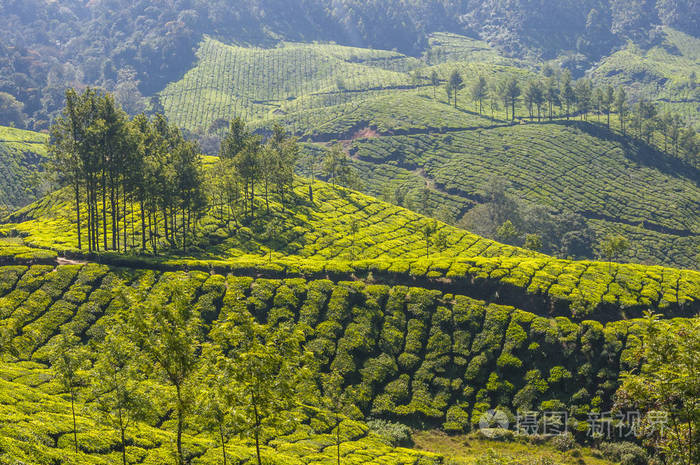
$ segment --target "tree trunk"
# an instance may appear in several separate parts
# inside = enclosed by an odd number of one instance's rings
[[[227,460],[225,442],[225,441],[222,424],[219,425],[219,430],[222,449],[223,461],[223,465],[227,465]]]
[[[70,387],[71,403],[71,407],[73,423],[73,431],[74,439],[75,453],[78,454],[78,450],[77,431],[75,411],[74,404],[74,391],[72,386]]]
[[[108,245],[107,222],[106,195],[106,176],[103,170],[102,177],[102,213],[103,235],[103,241],[104,251],[108,250]]]
[[[123,202],[123,219],[124,233],[123,237],[124,247],[124,252],[127,253],[128,251],[128,236],[127,213],[127,199],[126,186],[122,186]],[[132,215],[132,222],[133,220],[133,213]],[[133,221],[132,224],[133,226]]]
[[[78,248],[82,251],[81,229],[80,216],[80,207],[79,188],[79,184],[77,181],[74,185],[75,190],[76,212],[77,229],[78,237]]]
[[[125,431],[125,427],[123,421],[122,415],[122,411],[123,410],[119,409],[119,423],[121,438],[122,457],[123,465],[127,465],[126,450]]]
[[[140,211],[141,221],[141,225],[142,245],[142,250],[145,251],[146,249],[146,230],[145,221],[144,202],[142,197],[140,200],[140,205],[141,213]]]
[[[186,249],[187,231],[187,226],[185,218],[185,208],[183,205],[182,212],[182,218],[183,238],[183,253],[186,253]]]
[[[260,420],[256,403],[253,397],[253,402],[255,421],[255,427],[254,431],[256,447],[256,453],[258,465],[262,465],[260,449],[259,437]]]
[[[336,433],[337,451],[337,465],[341,465],[341,459],[340,448],[341,444],[340,437],[340,419],[338,419],[337,429]]]
[[[110,201],[112,225],[112,250],[118,250],[118,234],[117,230],[118,228],[117,224],[118,220],[117,213],[118,215],[118,208],[116,207],[115,196],[115,189],[114,182],[110,180]]]
[[[181,389],[180,385],[176,385],[177,397],[177,437],[176,441],[178,460],[178,465],[184,465],[184,460],[182,446],[182,437],[184,422],[183,408],[183,404],[181,394]]]

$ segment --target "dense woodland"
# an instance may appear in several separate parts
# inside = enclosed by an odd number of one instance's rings
[[[439,31],[455,32],[483,38],[511,55],[551,58],[562,55],[566,66],[578,75],[600,57],[631,40],[643,45],[652,45],[659,39],[654,27],[664,24],[693,34],[698,31],[698,4],[692,1],[598,0],[555,2],[544,7],[521,1],[460,2],[449,0],[413,1],[409,2],[336,0],[329,2],[314,0],[248,2],[220,0],[216,1],[136,2],[115,0],[95,2],[76,0],[58,2],[3,0],[0,4],[0,103],[3,124],[13,123],[37,130],[46,129],[63,104],[63,92],[66,87],[99,86],[135,99],[137,90],[148,98],[182,75],[195,61],[194,51],[206,33],[228,42],[273,45],[280,39],[303,41],[321,40],[388,50],[395,49],[419,57],[426,49],[428,33]],[[132,114],[140,112],[137,98]]]

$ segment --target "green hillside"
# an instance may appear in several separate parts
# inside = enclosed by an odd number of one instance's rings
[[[698,107],[700,103],[700,90],[695,81],[691,82],[691,75],[700,73],[700,39],[668,27],[663,28],[663,32],[657,44],[646,50],[632,44],[602,60],[591,72],[591,76],[596,82],[615,85],[623,84],[632,90],[634,94],[648,99],[661,101],[665,107],[672,108],[698,124]]]
[[[62,395],[53,375],[43,362],[19,361],[0,366],[0,406],[3,424],[0,428],[0,460],[16,463],[40,464],[49,463],[101,465],[120,462],[121,458],[119,438],[113,429],[97,421],[93,405],[81,402],[78,406],[80,413],[77,419],[79,447],[77,454],[72,447],[72,428],[69,399]],[[309,410],[299,426],[294,429],[280,433],[263,447],[263,456],[268,464],[318,465],[334,463],[336,438],[331,432],[335,425],[335,420],[329,416]],[[345,419],[342,423],[342,457],[348,463],[373,463],[389,465],[436,464],[443,463],[440,455],[391,446],[361,422]],[[128,462],[157,465],[170,462],[173,456],[172,445],[174,438],[169,420],[159,428],[145,423],[135,425],[130,435],[127,456]],[[221,446],[212,438],[194,432],[185,436],[184,443],[191,464],[221,464]],[[255,446],[247,442],[234,440],[227,444],[228,459],[234,463],[242,463],[255,457]],[[156,390],[167,391],[164,386],[151,386]]]
[[[476,430],[483,413],[496,407],[514,416],[517,410],[568,411],[567,427],[579,440],[586,441],[590,408],[610,409],[620,373],[637,367],[641,311],[652,308],[667,317],[692,317],[700,310],[700,273],[652,266],[561,260],[488,240],[438,222],[446,243],[441,247],[426,242],[420,231],[434,220],[346,189],[317,181],[313,184],[314,202],[308,200],[309,181],[299,178],[283,205],[275,195],[268,214],[260,197],[257,216],[242,225],[230,224],[213,206],[200,221],[199,232],[186,255],[179,252],[179,246],[161,237],[159,257],[111,252],[90,255],[76,250],[74,212],[68,191],[60,191],[13,214],[0,231],[0,331],[3,347],[12,349],[0,367],[0,415],[13,420],[3,424],[0,454],[31,463],[108,463],[121,457],[119,434],[94,414],[97,405],[86,388],[77,388],[77,453],[73,451],[70,399],[53,375],[64,334],[71,334],[92,354],[107,330],[146,316],[133,307],[182,302],[201,320],[205,340],[244,317],[271,329],[291,324],[303,333],[303,345],[315,362],[315,376],[322,380],[338,379],[345,405],[340,442],[342,463],[407,464],[476,463],[494,455],[486,450],[500,444],[479,439],[479,450],[448,451],[438,442],[417,440],[417,450],[393,447],[392,439],[409,425],[418,431],[436,429],[458,435]],[[266,464],[336,464],[337,417],[323,408],[301,405],[288,412],[295,421],[263,430],[262,453]],[[154,374],[147,380],[155,412],[128,429],[127,458],[130,463],[158,464],[172,460],[175,419],[166,404],[174,389]],[[192,412],[183,439],[185,454],[193,464],[220,464],[221,440],[205,430],[204,417]],[[233,437],[225,443],[230,461],[241,464],[254,458],[253,442]],[[551,446],[529,446],[528,459],[571,464],[574,456],[552,452]],[[600,452],[587,452],[585,463],[604,464]],[[125,224],[140,217],[131,205]],[[273,237],[265,232],[271,224],[279,224]],[[127,236],[127,242],[138,242],[138,234]],[[93,361],[89,355],[82,369],[87,370]],[[503,454],[518,454],[507,446]]]
[[[229,119],[231,115],[240,115],[250,121],[267,118],[276,113],[298,112],[305,109],[344,104],[394,88],[410,86],[407,71],[417,66],[420,61],[397,53],[331,45],[299,44],[285,44],[273,49],[246,48],[226,45],[212,39],[206,39],[199,48],[197,65],[180,80],[167,86],[160,94],[160,100],[171,120],[182,127],[190,129],[207,128],[219,118]]]
[[[696,256],[700,242],[700,226],[696,213],[699,208],[698,170],[685,167],[644,146],[617,139],[607,140],[605,131],[585,124],[561,123],[493,127],[476,130],[451,131],[441,134],[417,134],[393,136],[389,133],[379,137],[354,140],[348,147],[371,192],[379,196],[388,188],[404,184],[416,193],[428,186],[430,199],[426,213],[434,213],[438,204],[450,205],[453,219],[466,212],[474,202],[484,202],[490,184],[499,179],[505,182],[508,193],[526,205],[539,205],[576,212],[586,218],[599,237],[611,231],[622,232],[632,240],[632,247],[624,258],[638,262],[697,267]]]
[[[576,324],[565,318],[544,318],[509,307],[490,304],[467,297],[412,287],[302,279],[271,280],[203,273],[163,273],[88,264],[61,266],[1,266],[2,282],[0,297],[3,332],[17,352],[17,361],[3,365],[0,374],[2,415],[14,420],[3,425],[2,452],[10,457],[40,463],[60,456],[64,463],[106,463],[117,456],[118,437],[94,420],[88,400],[80,400],[78,428],[79,453],[68,452],[72,445],[69,404],[46,367],[57,349],[58,331],[71,331],[89,345],[98,342],[106,327],[120,318],[128,295],[141,289],[151,296],[166,294],[170,282],[186,279],[192,304],[213,329],[237,312],[249,312],[260,321],[275,325],[288,320],[306,328],[305,347],[314,353],[323,374],[330,370],[342,376],[345,395],[355,409],[351,416],[358,419],[374,416],[456,432],[468,430],[478,423],[481,413],[492,407],[545,410],[571,408],[570,430],[585,435],[587,418],[576,416],[593,406],[609,406],[619,370],[633,368],[637,362],[632,353],[639,342],[635,335],[635,323],[626,321],[604,325],[591,321]],[[271,463],[332,463],[334,438],[328,434],[332,426],[322,414],[309,410],[297,414],[302,425],[288,431],[271,431],[263,456]],[[343,423],[342,451],[345,463],[415,464],[444,463],[437,457],[388,447],[361,425],[348,420]],[[129,459],[145,463],[162,463],[169,455],[171,418],[155,427],[142,424],[130,432]],[[195,464],[218,463],[218,449],[210,436],[197,433],[198,424],[195,420],[184,443]],[[229,442],[229,454],[239,461],[252,455],[250,443]],[[150,388],[168,394],[169,387],[155,385]]]
[[[27,204],[35,199],[40,189],[35,181],[35,176],[46,156],[46,145],[47,139],[46,135],[34,132],[5,127],[0,127],[0,183],[0,206],[10,210]]]
[[[514,76],[523,90],[530,79],[541,80],[533,63],[507,58],[483,42],[452,34],[432,34],[429,49],[420,60],[392,52],[318,44],[285,44],[270,50],[225,45],[212,39],[205,40],[198,50],[199,63],[179,81],[168,86],[160,95],[167,115],[179,125],[202,135],[221,136],[225,120],[242,115],[255,130],[265,133],[275,124],[282,124],[307,142],[305,159],[299,164],[299,172],[311,175],[309,166],[321,160],[324,143],[342,140],[364,182],[356,186],[361,191],[494,238],[497,226],[478,229],[479,221],[459,221],[475,207],[488,202],[487,187],[497,181],[506,185],[507,194],[518,200],[519,209],[511,219],[519,230],[519,237],[511,242],[522,245],[526,234],[535,233],[544,238],[543,251],[563,257],[599,258],[601,241],[610,234],[623,234],[632,245],[618,258],[638,263],[696,268],[700,236],[697,222],[698,174],[696,162],[678,160],[668,148],[668,138],[657,133],[648,143],[621,133],[617,116],[613,114],[611,130],[605,126],[605,115],[589,115],[587,121],[573,122],[559,114],[553,121],[527,118],[528,110],[524,97],[515,102],[519,125],[507,121],[505,107],[484,102],[482,116],[469,95],[469,86],[480,75],[492,86],[505,76]],[[533,208],[544,208],[557,224],[574,214],[587,229],[584,247],[573,251],[558,243],[569,227],[546,224],[517,224],[520,217]],[[682,75],[695,69],[693,38],[668,28],[664,32],[677,49],[672,80],[668,80],[669,89],[682,87]],[[591,75],[597,84],[627,85],[636,79],[632,69],[605,72],[616,80],[602,79],[605,63]],[[443,86],[454,69],[466,80],[456,108],[448,103]],[[665,60],[661,47],[647,52],[658,62]],[[664,96],[656,92],[654,99],[665,109]],[[436,72],[440,86],[432,86],[431,73]]]
[[[157,269],[177,269],[185,267],[207,270],[212,269],[247,273],[254,268],[271,276],[365,276],[369,274],[395,282],[415,281],[425,286],[455,292],[467,285],[473,296],[515,306],[544,315],[553,313],[581,319],[592,317],[607,320],[636,315],[651,307],[670,314],[693,315],[700,306],[700,274],[694,271],[639,265],[557,259],[531,251],[498,243],[360,194],[319,182],[314,185],[314,202],[307,201],[308,182],[301,181],[296,184],[294,205],[286,209],[273,200],[270,214],[263,214],[245,226],[224,222],[214,207],[201,221],[200,233],[187,254],[183,255],[178,246],[162,238],[159,248],[167,253],[160,257],[127,257],[111,252],[103,253],[98,259]],[[47,198],[15,213],[8,224],[0,226],[0,234],[7,238],[0,243],[0,254],[10,258],[18,254],[23,257],[82,256],[78,249],[72,202],[65,192]],[[438,227],[427,244],[422,230],[432,223]],[[127,217],[127,224],[138,225],[139,211]],[[126,238],[134,245],[139,244],[140,237],[139,233]],[[277,225],[273,236],[268,232],[270,223]],[[435,244],[437,236],[444,237],[444,245]]]

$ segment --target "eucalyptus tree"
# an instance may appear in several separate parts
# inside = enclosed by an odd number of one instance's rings
[[[602,107],[607,119],[607,127],[610,128],[610,116],[613,106],[615,102],[615,95],[613,86],[608,85],[604,91],[604,96],[602,102]]]
[[[437,71],[433,70],[430,78],[433,89],[434,99],[436,99],[436,91],[440,84],[440,80]]]
[[[509,76],[505,82],[505,95],[511,107],[511,119],[514,120],[516,116],[515,113],[516,104],[521,94],[521,90],[517,80],[514,76]]]
[[[625,135],[626,131],[626,125],[625,127],[626,120],[629,110],[626,93],[623,87],[619,87],[615,95],[615,101],[614,105],[620,121],[620,128],[623,135]]]
[[[459,72],[455,68],[450,75],[448,80],[448,84],[449,88],[453,93],[454,107],[457,108],[457,102],[458,94],[465,86],[463,78]]]
[[[144,292],[138,292],[136,297],[132,297],[131,305],[132,309],[130,323],[133,327],[134,340],[140,349],[143,356],[158,376],[175,390],[175,398],[170,400],[176,419],[176,448],[178,465],[185,465],[185,460],[182,444],[182,437],[187,416],[191,413],[194,403],[194,392],[193,386],[198,368],[198,361],[202,351],[203,335],[203,324],[198,306],[193,303],[194,285],[186,275],[177,275],[158,289],[146,296]]]
[[[51,368],[55,377],[59,382],[62,388],[69,393],[73,428],[72,432],[73,434],[75,453],[78,453],[77,423],[76,418],[75,407],[77,391],[84,381],[84,371],[87,361],[87,353],[80,343],[80,338],[69,332],[63,332],[57,336],[54,350],[50,357]]]
[[[544,97],[546,102],[548,106],[548,113],[550,121],[553,117],[554,113],[554,106],[561,106],[560,95],[560,91],[556,81],[554,77],[548,77],[545,83],[545,88]]]
[[[257,464],[262,465],[261,443],[264,428],[275,427],[292,420],[290,413],[313,394],[311,362],[313,358],[302,349],[304,339],[303,328],[293,326],[292,322],[280,322],[276,324],[261,324],[243,307],[234,307],[227,310],[226,318],[217,320],[211,332],[212,339],[216,345],[221,380],[225,380],[234,391],[229,397],[235,406],[234,426],[241,435],[254,438],[255,443]]]
[[[136,421],[146,418],[150,409],[150,401],[144,386],[145,374],[136,344],[132,340],[129,329],[122,323],[114,320],[102,340],[94,346],[94,352],[97,356],[90,373],[90,396],[105,423],[119,431],[122,460],[123,465],[127,465],[127,458],[126,449],[127,439],[126,434],[128,429],[133,426]]]
[[[538,120],[540,119],[542,105],[544,102],[544,91],[539,81],[535,80],[530,80],[525,87],[524,97],[529,113],[530,119],[533,119],[534,115],[533,109],[536,109]]]
[[[562,79],[561,88],[560,92],[562,101],[566,107],[566,116],[567,120],[571,117],[571,108],[576,102],[576,93],[572,84],[571,75],[568,71],[563,74]]]
[[[331,149],[326,152],[326,155],[323,161],[323,170],[324,174],[332,184],[339,184],[348,187],[353,183],[353,170],[350,165],[350,161],[341,144],[339,143],[334,145]]]
[[[587,79],[579,79],[576,83],[574,91],[576,108],[582,119],[587,120],[588,114],[591,110],[592,104],[593,89],[591,81]]]
[[[488,87],[486,79],[482,76],[479,76],[474,82],[471,87],[470,92],[472,101],[478,104],[478,111],[480,115],[482,112],[482,106],[483,100],[487,97],[488,93]]]

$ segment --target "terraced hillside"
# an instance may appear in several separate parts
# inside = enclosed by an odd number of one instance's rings
[[[393,447],[364,422],[372,418],[455,433],[474,430],[484,412],[497,406],[514,415],[517,410],[568,411],[568,429],[585,441],[590,408],[610,408],[620,372],[636,367],[641,326],[635,318],[648,308],[681,321],[700,312],[700,273],[661,267],[561,260],[488,240],[437,222],[443,245],[427,242],[421,231],[434,220],[348,190],[316,181],[313,203],[306,198],[310,182],[299,178],[285,208],[274,199],[267,214],[260,199],[258,217],[241,226],[223,222],[214,207],[202,220],[195,245],[186,256],[178,252],[178,245],[162,240],[159,257],[111,252],[91,256],[76,250],[72,207],[67,192],[58,192],[15,213],[0,229],[0,335],[8,363],[0,363],[0,416],[10,419],[0,427],[0,457],[36,463],[109,463],[121,454],[119,435],[92,413],[96,406],[83,388],[78,388],[77,452],[73,450],[70,398],[54,377],[54,359],[65,334],[73,334],[91,354],[108,329],[134,319],[134,304],[185,302],[201,320],[205,340],[216,330],[244,317],[273,328],[289,323],[303,332],[303,347],[312,354],[319,380],[338,379],[347,410],[341,424],[340,450],[344,463],[409,464],[451,464],[441,455]],[[292,412],[295,422],[264,430],[262,454],[268,464],[335,464],[337,416],[321,408],[301,405]],[[148,379],[150,391],[161,393],[153,415],[129,429],[126,453],[129,463],[157,464],[172,460],[175,418],[164,402],[173,389],[154,376]],[[201,416],[193,414],[186,426],[185,452],[193,464],[220,463],[221,440],[206,431]],[[256,454],[252,441],[233,438],[225,442],[232,463],[245,463]],[[263,233],[270,223],[280,225],[273,236]],[[88,370],[92,361],[89,356],[81,369]]]
[[[277,113],[298,112],[305,109],[347,104],[368,95],[381,94],[390,89],[402,88],[412,86],[407,71],[421,63],[416,59],[393,52],[378,51],[331,45],[298,44],[290,43],[274,49],[258,49],[230,46],[211,39],[205,39],[198,52],[199,62],[180,81],[168,85],[160,94],[161,101],[170,119],[182,127],[190,129],[207,128],[219,118],[229,119],[233,115],[244,117],[248,120],[266,119]]]
[[[599,258],[601,241],[610,234],[622,234],[632,246],[618,258],[633,262],[696,268],[700,239],[697,222],[699,173],[696,165],[687,165],[660,150],[668,143],[659,136],[651,139],[651,146],[619,133],[615,114],[611,131],[592,114],[587,122],[574,123],[562,117],[551,122],[523,121],[528,112],[523,98],[515,103],[520,125],[508,122],[502,104],[492,109],[485,104],[481,116],[468,94],[470,84],[481,75],[492,85],[506,75],[516,76],[523,90],[528,79],[539,78],[532,63],[505,58],[487,44],[455,34],[433,34],[429,51],[420,60],[395,53],[319,44],[289,44],[273,49],[254,49],[226,45],[208,38],[199,49],[199,63],[180,81],[171,84],[160,95],[167,114],[182,127],[201,132],[222,135],[223,121],[235,116],[244,116],[255,130],[267,132],[275,122],[283,125],[307,142],[305,157],[298,170],[308,176],[311,159],[322,160],[324,145],[341,140],[364,179],[358,189],[455,225],[475,206],[486,202],[485,187],[498,178],[507,184],[506,192],[520,200],[521,208],[545,207],[556,216],[580,215],[589,231],[588,245],[575,253],[546,242],[543,250],[565,257]],[[694,69],[694,42],[672,29],[665,29],[666,40],[678,49],[673,70],[665,74],[669,88],[680,89],[685,75]],[[605,62],[591,77],[600,84],[626,84],[635,81],[633,69],[607,70]],[[448,104],[443,85],[456,68],[466,80],[457,108]],[[569,230],[553,232],[523,230],[519,232],[562,237]],[[440,86],[433,87],[430,77],[436,71]],[[648,51],[649,57],[660,56],[662,48]],[[542,185],[538,190],[530,187],[535,179]]]
[[[698,124],[698,109],[700,105],[700,88],[692,78],[693,72],[696,77],[700,69],[700,39],[676,30],[666,27],[658,41],[659,43],[648,50],[642,50],[632,44],[606,58],[591,71],[591,76],[596,82],[614,85],[624,84],[630,88],[634,94],[652,100],[659,100]]]
[[[0,127],[0,180],[0,207],[11,209],[28,204],[35,199],[39,189],[33,181],[40,165],[46,157],[46,144],[47,138],[44,134],[5,127]]]
[[[108,252],[98,259],[157,269],[178,269],[185,266],[191,269],[233,271],[239,274],[255,269],[269,276],[315,277],[376,276],[391,282],[413,281],[421,285],[457,294],[468,288],[471,296],[548,315],[555,314],[582,319],[593,317],[603,320],[614,320],[622,316],[638,316],[649,307],[680,316],[694,315],[700,304],[700,276],[698,272],[651,266],[557,259],[531,251],[498,243],[348,190],[319,182],[314,185],[314,203],[307,200],[308,182],[300,180],[295,187],[296,205],[285,209],[273,201],[270,215],[264,214],[246,225],[234,225],[222,220],[213,208],[203,220],[194,246],[186,256],[177,251],[179,246],[162,239],[159,249],[169,251],[162,257],[125,256]],[[8,224],[0,226],[0,256],[53,261],[57,255],[84,257],[78,250],[72,203],[65,193],[58,193],[15,213]],[[423,231],[433,224],[437,228],[427,241]],[[127,240],[138,245],[141,237],[137,233]],[[269,224],[277,224],[275,234],[269,235]],[[138,222],[139,212],[134,210],[133,219]]]
[[[621,232],[631,240],[632,246],[624,258],[641,263],[656,263],[694,267],[700,240],[698,170],[683,165],[646,146],[615,138],[609,139],[603,130],[584,123],[558,123],[493,127],[476,130],[448,131],[438,134],[420,133],[405,135],[385,134],[381,137],[354,140],[347,146],[372,193],[379,194],[390,185],[405,184],[416,191],[427,185],[430,189],[429,209],[441,203],[451,206],[451,214],[458,218],[474,204],[486,201],[486,192],[495,178],[504,181],[510,194],[527,205],[541,205],[575,212],[586,218],[599,237],[611,232]]]
[[[87,264],[60,266],[2,266],[2,327],[23,361],[5,367],[4,375],[18,384],[30,384],[20,396],[55,394],[45,370],[61,330],[68,330],[87,341],[103,333],[105,324],[113,324],[130,293],[140,289],[153,296],[167,292],[169,282],[187,279],[191,302],[214,329],[237,312],[248,312],[261,322],[274,325],[286,321],[308,326],[306,348],[313,351],[322,373],[340,373],[355,418],[373,417],[392,418],[408,424],[438,426],[448,431],[462,432],[477,424],[482,413],[493,407],[556,410],[548,407],[567,405],[573,411],[588,411],[592,404],[610,406],[619,371],[636,367],[633,349],[639,345],[633,320],[604,325],[590,320],[577,325],[566,318],[545,318],[510,307],[491,304],[461,295],[452,295],[421,288],[339,281],[292,279],[258,279],[197,272],[162,273]],[[572,429],[585,433],[585,418],[572,419]],[[107,447],[102,440],[100,446],[85,444],[96,452]]]
[[[73,429],[70,400],[62,394],[52,372],[45,363],[25,360],[0,364],[0,410],[3,421],[0,427],[0,459],[9,463],[41,464],[48,463],[101,465],[120,462],[122,453],[118,435],[111,427],[100,422],[94,411],[94,404],[79,401],[77,421],[78,453],[73,448]],[[265,464],[324,465],[334,463],[337,437],[332,432],[337,423],[335,417],[310,410],[297,412],[301,421],[292,429],[275,433],[274,438],[267,437],[261,451]],[[362,423],[345,417],[341,423],[341,454],[346,463],[373,463],[389,465],[444,464],[442,457],[436,454],[393,447]],[[155,465],[173,462],[173,445],[172,420],[158,426],[142,423],[130,426],[126,455],[128,463]],[[213,438],[201,433],[201,426],[195,426],[190,434],[184,436],[185,455],[193,465],[221,464],[221,445]],[[245,463],[255,458],[255,445],[241,440],[231,440],[226,445],[228,463]],[[98,325],[108,317],[102,315],[100,321],[82,321],[83,325]],[[153,390],[168,391],[165,386],[151,386]],[[50,341],[44,353],[51,352]],[[93,276],[100,278],[100,272],[93,271]],[[157,412],[164,416],[168,412]]]

